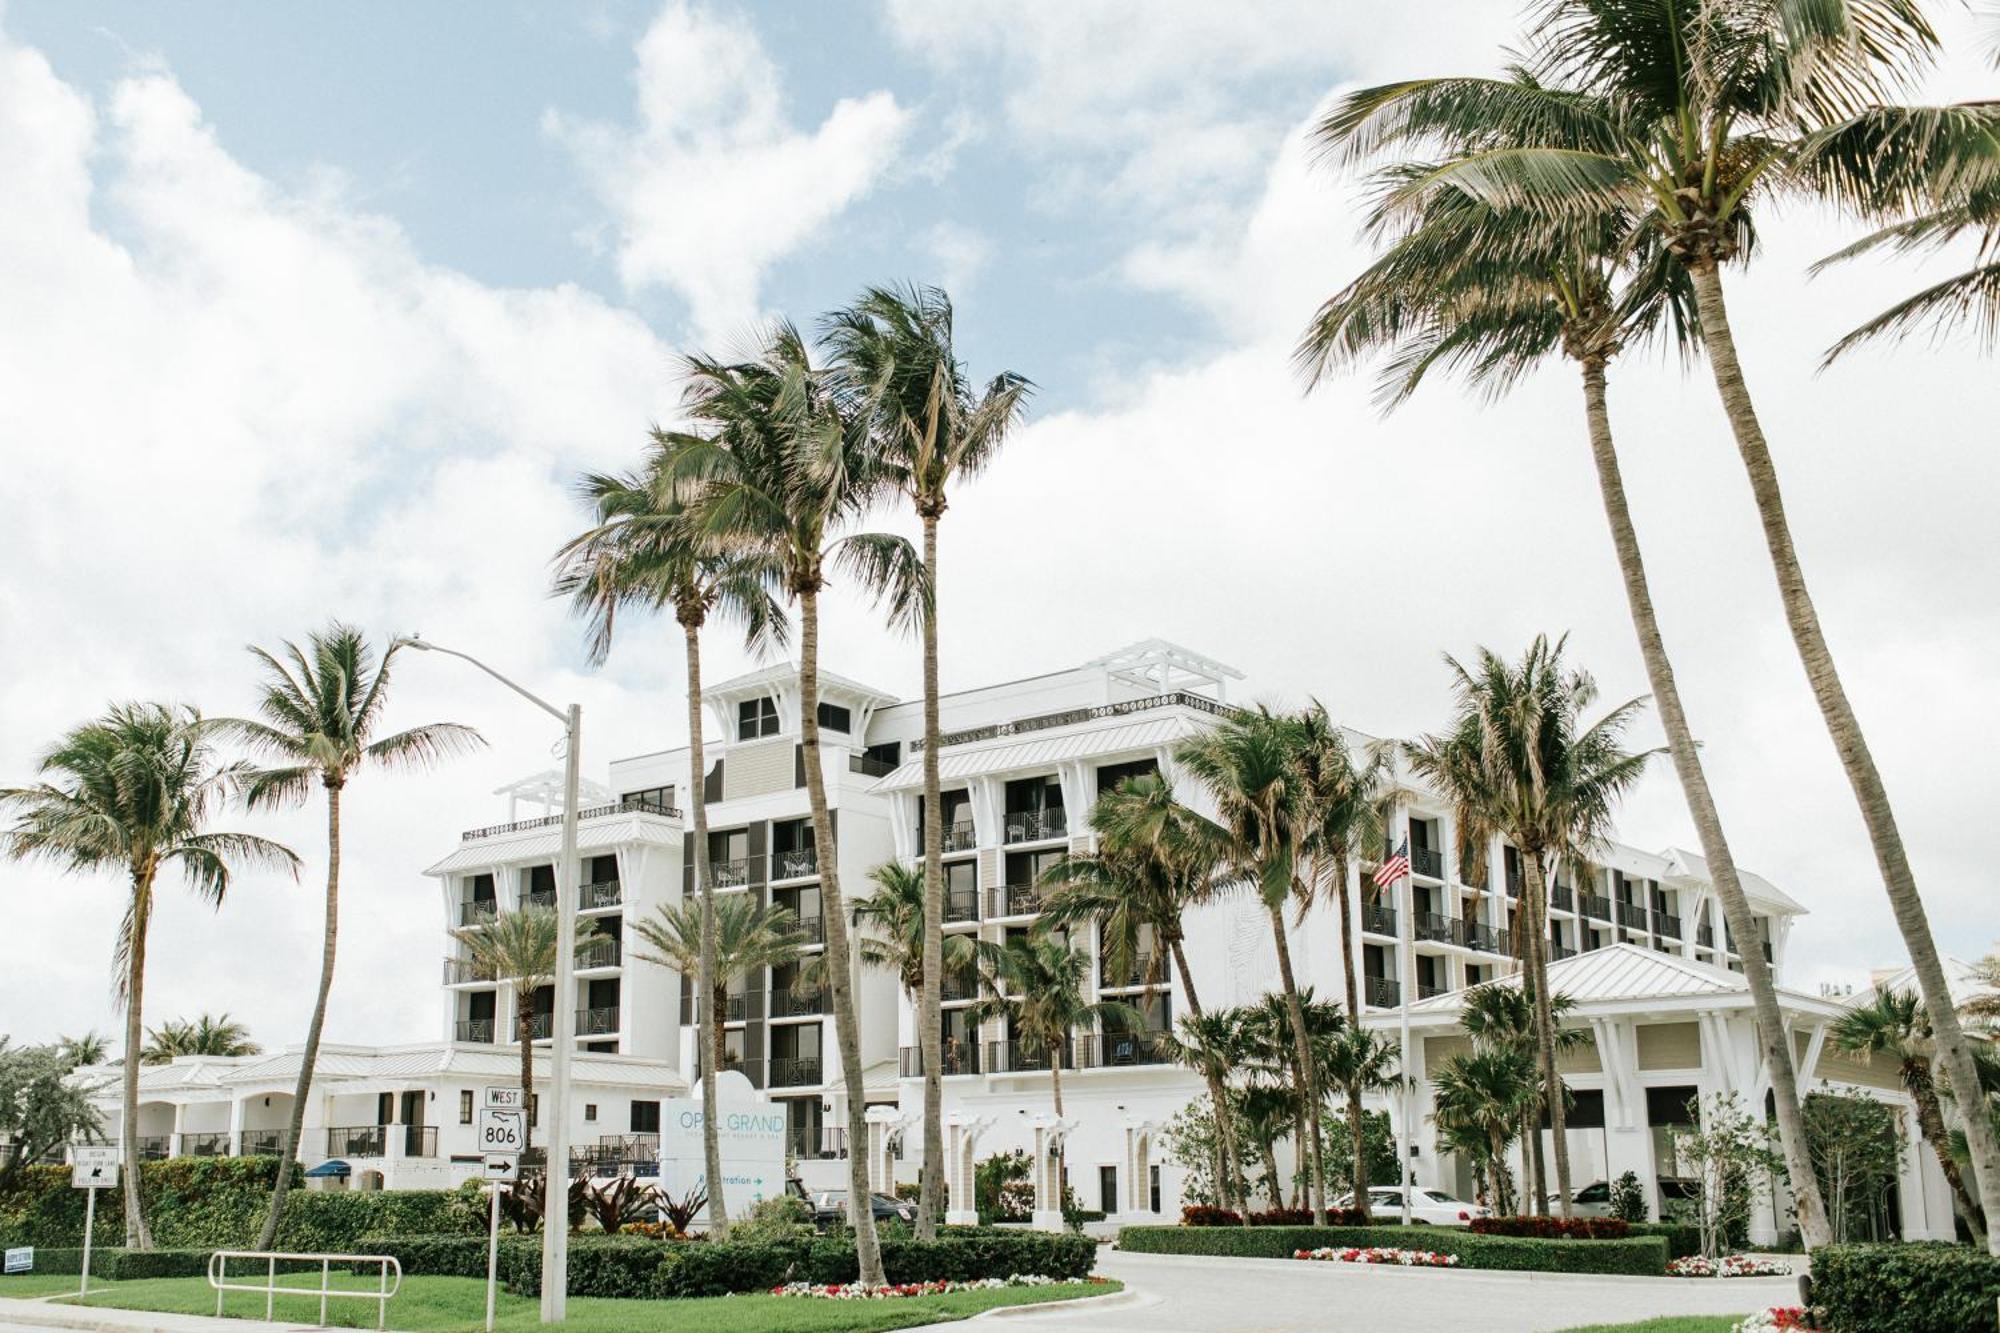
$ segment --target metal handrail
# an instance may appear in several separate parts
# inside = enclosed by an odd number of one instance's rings
[[[655,814],[671,818],[679,818],[681,812],[676,808],[653,801],[641,799],[631,799],[579,810],[577,816],[579,822],[608,815],[631,813]],[[468,830],[462,832],[462,841],[557,825],[562,822],[563,816],[558,814]]]
[[[1009,844],[1021,842],[1049,840],[1066,836],[1068,830],[1066,810],[1059,806],[1038,810],[1009,812],[1004,816],[1005,834],[1004,841]]]
[[[939,739],[940,748],[996,737],[1017,734],[1167,707],[1184,707],[1222,717],[1235,716],[1241,710],[1200,695],[1178,691],[1116,703],[1039,715],[942,734]],[[916,738],[907,745],[912,754],[922,753],[923,738]]]
[[[272,1251],[224,1251],[211,1254],[206,1279],[217,1294],[216,1317],[223,1317],[225,1294],[231,1291],[262,1293],[266,1296],[265,1322],[273,1322],[276,1294],[320,1297],[318,1326],[327,1325],[327,1301],[338,1298],[375,1300],[378,1304],[378,1330],[386,1330],[386,1305],[400,1290],[403,1270],[395,1256],[318,1253],[289,1254]],[[375,1265],[379,1272],[378,1290],[344,1290],[330,1286],[331,1267],[337,1263],[344,1266]],[[277,1263],[281,1261],[321,1263],[319,1288],[285,1286],[278,1282]],[[266,1268],[263,1284],[229,1282],[227,1268],[230,1259],[264,1261]]]

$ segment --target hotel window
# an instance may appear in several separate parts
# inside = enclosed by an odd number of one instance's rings
[[[660,1104],[657,1100],[649,1101],[634,1100],[630,1105],[630,1133],[658,1133],[660,1124]]]
[[[597,1105],[593,1103],[586,1103],[584,1107],[584,1115],[583,1117],[586,1122],[595,1122],[597,1119]]]
[[[817,717],[820,726],[824,729],[847,734],[851,729],[851,714],[848,708],[820,701],[817,710]]]
[[[738,740],[749,740],[777,734],[779,727],[778,714],[775,701],[770,696],[742,702],[739,706]]]
[[[666,785],[624,792],[620,797],[621,804],[632,806],[655,807],[669,809],[673,808],[674,786]]]
[[[469,1089],[462,1089],[459,1094],[459,1123],[468,1125],[474,1122],[474,1093]]]

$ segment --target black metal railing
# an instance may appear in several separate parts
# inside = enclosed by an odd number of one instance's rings
[[[849,754],[849,771],[876,778],[885,777],[897,768],[898,764],[890,760],[861,753]]]
[[[804,847],[774,852],[772,873],[774,880],[812,877],[818,873],[816,847]]]
[[[576,1036],[603,1036],[616,1034],[619,1030],[620,1020],[619,1006],[603,1006],[579,1010],[576,1014]]]
[[[948,923],[975,922],[979,919],[979,898],[976,889],[949,893],[946,896],[944,921]]]
[[[723,1017],[725,1024],[764,1018],[763,993],[760,989],[727,993],[723,1006]],[[697,1022],[706,1023],[710,1021],[710,1005],[706,996],[698,996],[696,1000]]]
[[[136,1141],[136,1150],[140,1160],[167,1160],[171,1151],[171,1136],[140,1136]]]
[[[1574,890],[1569,886],[1557,884],[1552,890],[1551,899],[1552,905],[1559,910],[1573,911],[1575,902]]]
[[[1038,715],[941,734],[939,740],[940,748],[986,739],[1047,729],[1167,707],[1184,707],[1218,716],[1235,716],[1240,710],[1196,694],[1176,691],[1116,703]],[[923,747],[922,737],[910,742],[911,753],[920,753]]]
[[[618,906],[622,900],[622,883],[614,879],[584,884],[579,891],[579,909],[584,911],[597,910]]]
[[[201,1157],[230,1155],[230,1135],[226,1132],[199,1132],[195,1133],[184,1133],[181,1137],[180,1153],[184,1156]]]
[[[820,1057],[774,1057],[769,1061],[770,1087],[786,1087],[819,1084],[823,1081],[823,1063]]]
[[[1032,914],[1041,911],[1041,896],[1033,884],[1014,885],[996,886],[987,890],[987,903],[986,914],[987,919]]]
[[[445,958],[443,962],[443,970],[444,984],[448,986],[480,982],[489,979],[481,974],[480,970],[473,960],[461,958]]]
[[[721,1066],[723,1070],[741,1073],[755,1088],[762,1089],[766,1087],[766,1063],[760,1059],[750,1059],[725,1052],[725,1057]],[[706,1060],[698,1055],[696,1062],[696,1072],[699,1079]]]
[[[1364,930],[1395,937],[1399,935],[1397,915],[1394,909],[1380,904],[1366,904],[1362,910],[1362,926]]]
[[[1158,1030],[1116,1031],[1080,1038],[1072,1043],[1072,1053],[1079,1069],[1124,1067],[1172,1063],[1168,1033]]]
[[[387,1127],[378,1125],[367,1126],[331,1127],[326,1130],[327,1156],[331,1158],[364,1157],[386,1157]]]
[[[244,1130],[238,1135],[237,1156],[280,1156],[284,1131],[276,1129],[262,1130]]]
[[[793,930],[802,937],[801,944],[809,946],[824,944],[824,917],[817,915],[806,917],[797,916],[795,911]]]
[[[1699,946],[1712,948],[1714,943],[1714,931],[1712,926],[1705,924],[1697,925],[1696,934],[1696,942]]]
[[[1415,938],[1419,940],[1440,941],[1450,943],[1457,942],[1456,920],[1450,916],[1428,912],[1415,914]]]
[[[1470,948],[1491,952],[1500,952],[1499,938],[1494,928],[1485,923],[1469,919],[1460,921],[1459,932],[1459,942]]]
[[[1447,987],[1420,982],[1416,986],[1416,992],[1418,1000],[1429,999],[1446,993]]]
[[[948,971],[941,978],[940,989],[941,1000],[948,1002],[969,1001],[977,998],[981,989],[977,975]]]
[[[1683,923],[1678,916],[1660,912],[1654,915],[1654,927],[1657,934],[1667,938],[1678,939],[1682,938]]]
[[[748,885],[750,876],[750,865],[748,857],[724,860],[711,860],[710,871],[714,886],[717,890],[740,888]]]
[[[944,827],[942,835],[942,850],[947,853],[971,850],[976,846],[976,833],[973,821],[966,820],[952,823]]]
[[[980,1072],[979,1048],[978,1043],[948,1039],[941,1049],[940,1072],[942,1076],[972,1075]],[[923,1073],[922,1048],[918,1046],[904,1046],[899,1048],[899,1077],[908,1078],[921,1077]]]
[[[681,813],[675,808],[653,800],[632,798],[612,803],[578,810],[578,822],[611,815],[636,813],[657,815],[677,819]],[[467,830],[462,833],[463,841],[558,825],[563,821],[563,815],[557,814]]]
[[[1037,811],[1009,812],[1004,816],[1005,842],[1014,843],[1060,838],[1067,835],[1066,811],[1062,807]]]
[[[1409,853],[1411,865],[1415,873],[1436,879],[1443,879],[1443,857],[1441,851],[1425,847],[1411,847]]]
[[[770,997],[770,1017],[780,1018],[819,1015],[826,1013],[827,995],[823,989],[777,988],[772,991]]]
[[[1396,980],[1383,977],[1368,976],[1363,978],[1364,1003],[1380,1007],[1398,1007],[1401,1003],[1401,988]]]
[[[434,1158],[438,1156],[438,1130],[436,1126],[408,1124],[401,1127],[401,1152],[404,1157],[415,1158]]]
[[[498,901],[491,899],[462,901],[460,905],[459,922],[460,926],[472,926],[486,923],[495,919],[498,912]]]
[[[520,905],[522,910],[531,910],[554,911],[556,907],[556,890],[552,889],[532,890],[523,894]]]
[[[581,970],[614,967],[619,965],[621,960],[621,941],[613,937],[600,935],[584,941],[577,946],[575,967]]]
[[[1579,896],[1584,914],[1599,920],[1609,921],[1613,920],[1613,908],[1610,898],[1595,894],[1585,893]]]
[[[1510,897],[1519,898],[1523,891],[1523,877],[1521,867],[1517,864],[1507,866],[1505,875],[1507,892]]]
[[[543,1040],[551,1037],[553,1029],[553,1012],[531,1014],[528,1027],[530,1040]]]
[[[1063,1069],[1075,1069],[1073,1042],[1065,1042],[1052,1049],[1038,1045],[1032,1046],[1017,1040],[986,1042],[985,1064],[988,1073],[1036,1072],[1050,1070],[1052,1059]]]
[[[1552,941],[1550,945],[1550,956],[1552,960],[1559,960],[1575,956],[1576,950],[1559,942]]]
[[[1115,989],[1168,984],[1168,958],[1164,955],[1155,955],[1149,952],[1140,952],[1133,955],[1128,961],[1128,966],[1122,970],[1115,968],[1108,956],[1103,959],[1100,971],[1100,987]]]
[[[459,1020],[455,1026],[455,1040],[462,1043],[483,1044],[491,1044],[494,1040],[495,1022],[492,1018]]]
[[[1644,905],[1619,899],[1615,904],[1618,924],[1628,928],[1643,930],[1648,928],[1648,914]]]

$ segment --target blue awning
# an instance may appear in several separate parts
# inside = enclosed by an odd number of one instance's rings
[[[308,1178],[346,1178],[352,1174],[350,1165],[346,1161],[338,1159],[331,1159],[309,1169],[303,1174]]]

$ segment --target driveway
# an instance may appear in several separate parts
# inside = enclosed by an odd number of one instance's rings
[[[1477,1329],[1484,1333],[1533,1333],[1679,1314],[1740,1314],[1798,1300],[1793,1279],[1705,1280],[1406,1269],[1319,1262],[1130,1254],[1101,1250],[1098,1270],[1141,1294],[1139,1301],[1065,1313],[1058,1307],[1012,1315],[1002,1322],[1019,1329],[1088,1329],[1098,1333],[1283,1333],[1342,1329],[1393,1330]]]

